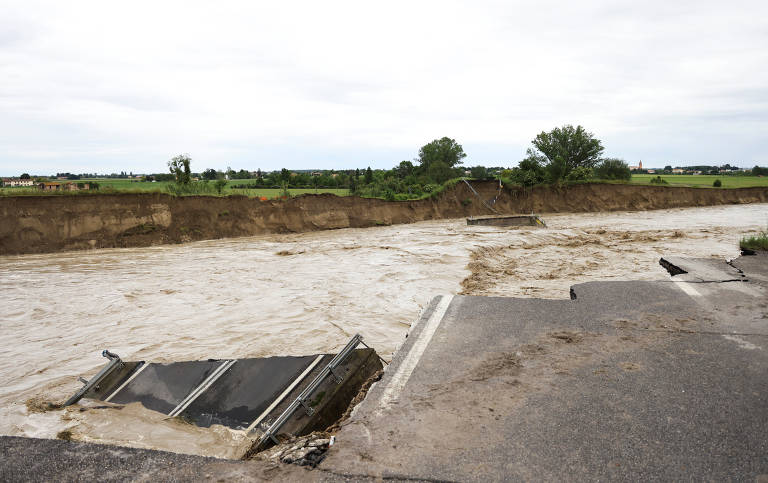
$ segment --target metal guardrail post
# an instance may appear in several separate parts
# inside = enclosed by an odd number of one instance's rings
[[[325,379],[329,375],[333,374],[337,381],[337,384],[341,382],[339,377],[333,373],[333,369],[340,365],[359,344],[362,343],[363,338],[360,334],[356,334],[347,344],[323,369],[280,416],[275,421],[260,438],[258,444],[260,445],[270,439],[276,444],[280,443],[275,436],[280,429],[300,406],[304,406],[307,410],[308,414],[311,415],[315,412],[308,403],[309,398],[313,393]]]
[[[123,363],[119,356],[105,349],[102,352],[102,356],[111,360],[97,374],[88,381],[84,381],[84,386],[65,402],[63,406],[68,406],[77,402],[92,388],[100,382],[115,369],[118,367],[122,367]],[[82,382],[85,380],[81,377],[78,379]]]

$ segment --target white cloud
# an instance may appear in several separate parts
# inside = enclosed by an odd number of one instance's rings
[[[768,6],[763,2],[545,2],[287,2],[37,2],[27,0],[0,5],[0,173],[74,171],[163,171],[165,160],[179,152],[191,152],[196,169],[227,166],[256,169],[377,166],[388,167],[416,155],[419,145],[446,134],[462,142],[470,155],[466,163],[513,164],[536,133],[564,123],[582,124],[603,140],[608,153],[653,165],[673,161],[766,163],[768,122]]]

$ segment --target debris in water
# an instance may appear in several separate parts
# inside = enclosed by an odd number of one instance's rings
[[[537,215],[532,214],[530,215],[508,215],[496,216],[474,217],[466,218],[467,225],[509,226],[525,226],[546,227],[546,225],[542,219]]]

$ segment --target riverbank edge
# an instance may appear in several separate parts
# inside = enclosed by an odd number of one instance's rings
[[[589,183],[566,186],[544,186],[531,188],[507,187],[500,188],[497,181],[458,183],[432,200],[394,201],[327,194],[304,195],[283,201],[262,201],[242,196],[218,197],[195,196],[177,197],[159,193],[61,197],[39,196],[0,197],[0,256],[104,248],[139,247],[275,233],[294,233],[345,228],[357,228],[432,220],[499,214],[631,211],[768,202],[768,187],[710,189]]]

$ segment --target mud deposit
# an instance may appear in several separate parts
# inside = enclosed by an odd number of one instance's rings
[[[311,354],[339,350],[356,331],[387,358],[401,342],[408,327],[433,296],[442,292],[568,299],[570,284],[592,280],[631,279],[663,279],[668,276],[657,260],[664,254],[704,257],[735,257],[740,236],[768,225],[768,203],[636,212],[547,215],[548,229],[468,226],[463,219],[298,234],[268,235],[163,246],[0,257],[0,303],[4,308],[0,321],[0,433],[110,443],[232,458],[250,444],[243,434],[221,427],[201,429],[147,410],[137,404],[123,407],[87,402],[62,410],[48,404],[60,402],[78,389],[77,375],[92,376],[106,360],[98,355],[106,347],[127,360],[177,361],[198,359]],[[479,365],[476,378],[499,368],[515,372],[520,361],[504,353]],[[588,334],[553,334],[546,344],[579,347],[592,337]]]

